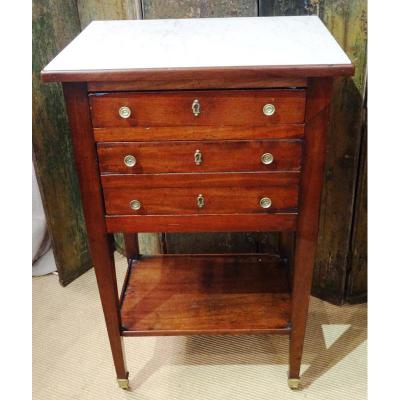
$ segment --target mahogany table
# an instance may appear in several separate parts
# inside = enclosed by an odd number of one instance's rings
[[[126,336],[265,333],[289,335],[289,387],[299,388],[299,376],[316,244],[325,152],[325,136],[334,77],[354,74],[353,65],[317,16],[286,17],[127,21],[94,21],[42,71],[42,80],[62,82],[69,121],[89,241],[119,386],[128,388],[128,374],[124,360],[122,338]],[[281,254],[201,254],[140,256],[137,239],[137,232],[209,232],[215,231],[281,231]],[[124,233],[129,266],[121,295],[117,291],[112,235],[115,231]]]

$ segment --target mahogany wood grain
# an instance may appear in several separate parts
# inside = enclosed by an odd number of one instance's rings
[[[130,174],[147,173],[167,173],[190,172],[194,173],[207,172],[272,171],[299,171],[301,166],[302,142],[298,140],[286,141],[279,141],[265,141],[193,142],[160,142],[116,143],[112,142],[104,143],[98,143],[98,154],[101,173],[126,173]],[[261,156],[265,153],[271,153],[274,158],[271,164],[266,165],[261,162]],[[129,167],[124,164],[124,157],[132,154],[136,159],[136,163],[133,167]],[[201,152],[201,164],[196,164],[194,155],[197,150]]]
[[[231,231],[242,232],[285,231],[295,231],[297,224],[297,213],[278,213],[274,214],[234,214],[220,215],[216,214],[212,215],[164,215],[151,216],[145,215],[130,215],[106,216],[106,221],[108,232],[113,233],[122,231],[127,232],[227,232]]]
[[[332,76],[353,75],[354,67],[328,34],[325,49],[317,39],[320,52],[292,52],[293,39],[263,60],[277,65],[263,65],[257,52],[247,58],[252,65],[245,67],[224,67],[220,65],[237,65],[223,55],[217,64],[214,56],[208,64],[198,64],[196,49],[194,61],[188,62],[186,52],[180,63],[166,64],[168,60],[157,53],[150,64],[135,53],[118,53],[116,58],[109,58],[113,46],[107,51],[100,45],[98,51],[65,53],[41,73],[44,81],[62,81],[69,118],[90,247],[118,379],[127,379],[121,336],[241,333],[290,333],[289,379],[299,377],[316,246],[325,153],[325,133],[328,121]],[[281,249],[288,259],[258,254],[236,255],[199,255],[140,257],[137,239],[137,232],[235,232],[282,232]],[[123,232],[130,266],[119,301],[111,239],[115,232]],[[135,216],[128,203],[133,199],[141,200],[142,207]],[[259,208],[260,197],[271,197],[272,207],[265,210]],[[126,120],[118,115],[121,106],[129,106],[133,113]],[[265,166],[260,159],[263,153],[273,153],[274,163]],[[135,155],[137,162],[134,167],[124,166],[124,156]],[[263,115],[263,106],[270,103],[277,109],[272,116]],[[200,114],[195,117],[191,106],[196,98],[200,103]],[[295,246],[292,286],[288,266]],[[196,199],[199,193],[205,197],[205,208],[197,208]],[[302,44],[307,51],[316,36],[312,33]],[[319,57],[331,44],[335,50],[327,58]],[[202,153],[202,162],[196,166],[194,155],[197,149]],[[316,17],[303,17],[318,24],[327,33]],[[151,42],[142,48],[145,57]],[[185,43],[185,35],[177,43]],[[232,56],[240,54],[235,48]],[[204,54],[211,54],[206,47]]]
[[[272,89],[268,90],[235,90],[164,92],[120,92],[98,93],[90,95],[93,125],[95,127],[165,126],[182,126],[187,125],[200,126],[211,125],[220,126],[227,125],[236,126],[241,125],[262,126],[285,123],[300,123],[304,122],[305,90],[301,89],[293,89],[279,90]],[[266,104],[274,104],[276,113],[270,116],[264,115],[262,107]],[[119,116],[119,108],[126,105],[132,112],[130,117],[125,119]],[[192,110],[192,104],[196,98],[200,104],[200,114],[195,116]]]
[[[304,78],[291,77],[285,78],[269,76],[264,76],[261,74],[250,73],[240,76],[240,79],[232,80],[225,80],[222,86],[220,76],[205,78],[194,80],[192,76],[187,77],[183,76],[175,79],[154,79],[154,75],[150,78],[145,74],[142,79],[138,78],[128,81],[110,82],[106,81],[94,82],[88,82],[88,92],[119,91],[157,90],[166,90],[173,89],[177,90],[204,89],[217,89],[221,88],[230,89],[245,88],[249,89],[254,88],[291,88],[306,87],[308,79]]]
[[[278,212],[296,212],[298,194],[299,172],[288,173],[243,173],[239,174],[231,173],[197,174],[120,175],[102,175],[102,184],[107,214],[139,215],[206,214],[265,213]],[[269,197],[272,201],[271,207],[267,209],[260,208],[259,202],[262,197]],[[130,209],[130,203],[132,199],[140,200],[141,208],[137,211]],[[199,209],[197,205],[197,197],[201,193],[205,199],[205,206]]]
[[[326,129],[328,125],[329,107],[331,98],[332,78],[324,79],[310,79],[307,94],[305,138],[305,154],[301,182],[302,180],[299,208],[299,216],[297,229],[292,298],[292,312],[291,317],[292,331],[290,337],[289,378],[299,378],[300,369],[304,340],[307,316],[312,280],[312,276],[318,233],[318,227],[320,204],[320,198],[322,189],[326,144]]]
[[[277,256],[259,255],[198,255],[170,256],[144,257],[134,264],[125,292],[121,312],[121,316],[124,335],[180,335],[206,333],[258,333],[265,332],[288,333],[290,309],[290,296],[285,265]]]
[[[57,71],[41,71],[41,79],[46,82],[54,82],[58,81],[67,82],[97,82],[108,81],[112,82],[121,81],[148,81],[149,85],[148,90],[152,90],[152,85],[151,80],[168,82],[168,88],[173,87],[172,82],[177,82],[177,88],[179,88],[182,80],[191,80],[192,82],[212,80],[214,85],[219,88],[230,88],[233,81],[237,82],[237,86],[246,87],[246,82],[250,80],[261,80],[273,78],[304,78],[319,77],[352,76],[354,73],[354,64],[336,64],[334,65],[326,64],[316,65],[284,65],[262,66],[232,67],[177,68],[155,69],[136,69],[100,70],[102,69],[74,71],[73,70]],[[144,84],[141,88],[145,89]]]
[[[212,187],[202,186],[199,181],[199,186],[192,188],[137,188],[131,185],[127,186],[122,190],[104,190],[105,205],[107,215],[160,215],[215,214],[219,215],[241,213],[257,213],[262,214],[280,212],[297,212],[298,186],[273,187],[269,186],[257,188],[253,187]],[[269,208],[265,209],[260,206],[260,200],[265,197],[271,198],[272,204]],[[141,206],[139,210],[132,210],[129,203],[133,200],[140,200]],[[199,194],[204,200],[204,206],[200,209],[197,204]]]
[[[96,142],[110,142],[163,141],[196,140],[200,141],[207,140],[231,140],[254,139],[301,139],[304,134],[304,124],[280,124],[260,127],[242,126],[237,127],[217,126],[201,126],[149,127],[120,127],[98,128],[93,129]]]
[[[133,259],[138,257],[139,253],[139,247],[138,238],[137,234],[131,234],[127,233],[122,236],[124,236],[125,254],[128,259]]]
[[[117,190],[122,191],[125,187],[146,188],[196,188],[200,185],[206,187],[253,187],[276,186],[291,186],[298,185],[300,180],[300,172],[246,172],[242,173],[205,173],[201,174],[191,173],[163,174],[142,174],[128,175],[124,174],[116,175],[102,175],[101,178],[102,185],[105,190]]]
[[[96,149],[92,130],[86,84],[82,83],[64,83],[63,88],[70,127],[76,164],[79,180],[82,201],[89,242],[90,251],[93,261],[110,343],[116,372],[118,379],[125,379],[127,375],[120,332],[120,321],[119,304],[111,235],[107,234],[104,216],[105,212],[101,190],[100,177],[97,162]]]

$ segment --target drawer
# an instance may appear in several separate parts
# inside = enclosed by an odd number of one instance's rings
[[[300,123],[304,122],[305,100],[305,90],[300,89],[273,90],[254,90],[244,91],[240,90],[220,91],[156,92],[125,92],[97,93],[89,95],[93,124],[94,128],[103,127],[164,126],[262,126],[271,124]]]
[[[107,215],[180,215],[203,214],[245,214],[279,212],[297,212],[298,192],[298,173],[277,174],[263,173],[249,174],[174,174],[166,177],[162,175],[136,176],[102,176],[102,183]]]
[[[158,188],[152,189],[126,188],[122,191],[105,191],[105,198],[106,214],[111,215],[126,215],[130,214],[149,215],[178,215],[202,213],[207,214],[263,213],[268,212],[292,212],[297,210],[297,195],[298,191],[296,187],[266,187],[262,188],[248,187],[226,187],[216,188],[200,186],[196,188]]]
[[[271,140],[269,141],[186,142],[128,143],[101,143],[97,145],[101,173],[125,173],[129,174],[146,173],[208,172],[255,171],[300,171],[302,152],[302,141],[298,140],[288,141]]]

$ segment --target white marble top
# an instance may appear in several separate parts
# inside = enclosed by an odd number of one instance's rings
[[[317,16],[295,16],[289,17],[212,18],[184,19],[102,21],[94,21],[81,33],[45,67],[44,72],[110,70],[221,67],[281,66],[330,65],[348,65],[352,63],[328,30]]]

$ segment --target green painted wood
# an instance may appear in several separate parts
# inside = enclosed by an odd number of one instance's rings
[[[332,123],[328,135],[328,157],[325,178],[321,214],[320,230],[315,275],[314,273],[313,293],[336,304],[342,304],[345,300],[346,281],[351,267],[349,253],[351,242],[352,225],[355,209],[359,206],[355,205],[356,184],[359,174],[359,160],[361,148],[362,120],[362,113],[366,68],[366,53],[367,31],[366,22],[367,0],[325,0],[322,9],[324,22],[354,63],[356,70],[354,78],[341,79],[336,82],[334,93],[334,101],[332,107]]]
[[[147,255],[154,255],[163,253],[163,243],[162,234],[156,233],[148,233],[144,234],[139,234],[138,237],[140,254]],[[115,244],[116,250],[122,254],[126,256],[125,249],[124,237],[122,233],[114,234]]]
[[[141,19],[141,4],[140,0],[76,0],[77,5],[82,28],[83,30],[92,20],[112,20],[135,19]]]
[[[206,1],[190,0],[176,0],[172,1],[158,0],[142,0],[143,8],[143,14],[145,19],[176,18],[188,18],[211,17],[234,17],[257,16],[257,0],[210,0]]]
[[[33,144],[35,168],[46,214],[49,232],[51,238],[60,281],[64,286],[91,267],[92,262],[89,254],[78,186],[71,146],[68,123],[65,111],[62,91],[59,84],[45,84],[40,81],[40,71],[52,58],[80,32],[80,26],[78,14],[74,2],[55,0],[33,0],[33,41],[32,45],[33,53]]]
[[[261,0],[259,4],[260,11],[267,13],[263,15],[295,15],[314,14],[319,15],[333,35],[349,56],[356,67],[355,77],[337,80],[334,87],[331,124],[328,134],[328,151],[322,200],[318,247],[313,284],[313,294],[319,297],[337,304],[343,303],[345,299],[346,282],[352,266],[349,256],[354,210],[359,206],[355,204],[356,183],[359,173],[358,169],[361,144],[361,113],[363,101],[366,69],[367,13],[367,0]],[[360,274],[357,279],[363,279]]]

